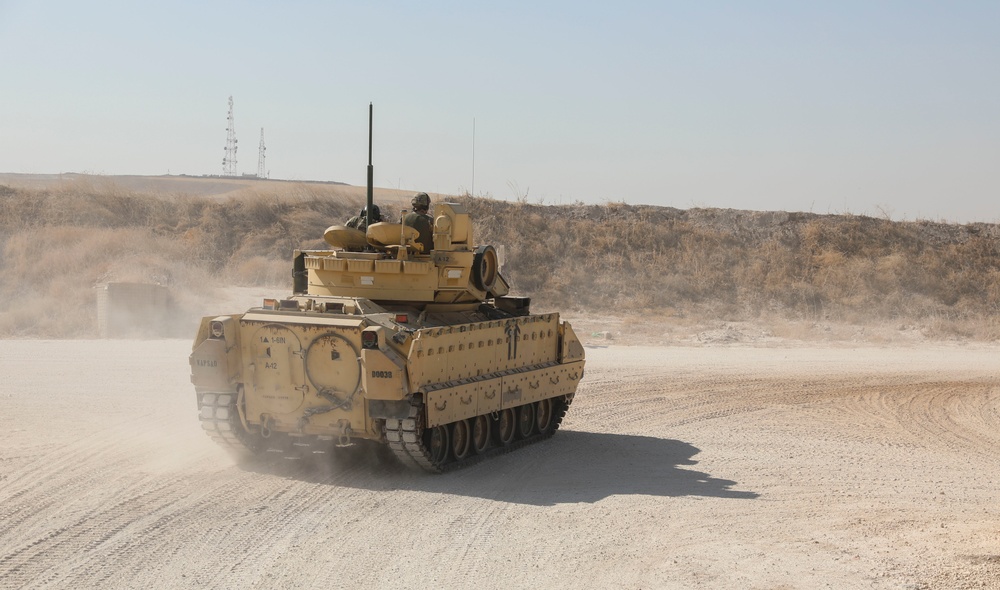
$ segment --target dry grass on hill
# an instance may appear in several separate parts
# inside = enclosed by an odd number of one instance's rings
[[[929,336],[996,339],[1000,334],[996,318],[1000,300],[1000,226],[989,224],[958,225],[927,222],[897,222],[860,216],[702,209],[685,210],[620,204],[546,206],[462,197],[476,223],[477,241],[506,246],[506,274],[518,294],[534,297],[536,307],[622,316],[635,311],[658,317],[754,321],[762,318],[859,323],[870,321],[920,325]],[[91,336],[96,333],[93,284],[118,281],[156,282],[172,288],[181,303],[193,297],[210,297],[212,286],[276,286],[286,292],[290,283],[290,253],[296,248],[323,248],[322,230],[355,214],[362,201],[338,186],[285,183],[278,190],[265,185],[242,189],[225,198],[136,193],[115,186],[83,183],[48,189],[0,187],[0,336]],[[391,218],[399,212],[400,196],[377,193],[377,201]]]
[[[682,210],[626,204],[546,206],[469,199],[470,210],[480,222],[480,238],[509,245],[510,278],[521,289],[583,309],[628,309],[744,320],[770,314],[793,319],[820,319],[856,323],[875,321],[915,322],[968,336],[992,339],[998,337],[996,318],[1000,300],[1000,226],[992,224],[959,225],[928,222],[898,222],[861,216],[703,209]]]

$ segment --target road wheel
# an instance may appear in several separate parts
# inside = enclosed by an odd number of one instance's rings
[[[500,445],[505,446],[509,445],[514,441],[516,433],[516,426],[517,422],[515,413],[513,409],[508,408],[501,411],[497,420],[496,429],[497,440]]]
[[[430,455],[431,461],[436,465],[442,465],[448,458],[450,447],[449,443],[450,441],[448,427],[444,425],[439,425],[425,431],[425,443]]]
[[[483,453],[489,446],[491,430],[490,425],[490,419],[485,415],[481,415],[474,418],[472,424],[472,443],[474,450],[477,454]]]
[[[537,430],[541,434],[547,434],[552,430],[554,425],[553,415],[554,405],[552,399],[545,399],[535,403],[535,413]]]
[[[452,452],[456,460],[462,460],[471,454],[472,445],[471,444],[470,428],[469,421],[465,420],[456,421],[452,426]]]
[[[535,419],[534,404],[529,404],[521,405],[518,409],[518,432],[521,438],[528,438],[535,432]]]

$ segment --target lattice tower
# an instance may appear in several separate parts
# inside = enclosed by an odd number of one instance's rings
[[[266,178],[265,161],[265,153],[266,149],[264,139],[264,129],[261,128],[257,173],[258,178]]]
[[[228,100],[227,135],[227,140],[225,148],[225,155],[223,161],[223,176],[237,176],[237,170],[236,166],[237,162],[236,156],[238,147],[235,132],[233,106],[233,98],[231,95]]]

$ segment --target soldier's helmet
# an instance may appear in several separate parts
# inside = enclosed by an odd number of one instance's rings
[[[411,203],[414,209],[421,209],[425,210],[430,208],[430,198],[427,193],[422,192],[415,195],[412,199]]]
[[[378,222],[382,219],[380,210],[377,205],[373,204],[372,207],[372,223]],[[360,218],[367,218],[367,207],[363,207],[360,212],[359,215]]]

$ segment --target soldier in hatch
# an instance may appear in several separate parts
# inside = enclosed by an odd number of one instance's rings
[[[367,218],[367,207],[361,209],[360,213],[356,216],[350,218],[346,223],[346,227],[357,229],[361,231],[366,231],[369,224]],[[379,207],[373,204],[372,207],[372,224],[377,223],[382,221],[381,213]]]
[[[422,192],[415,195],[412,199],[411,203],[413,208],[412,212],[407,214],[403,220],[403,225],[415,228],[419,233],[418,237],[416,241],[423,246],[423,254],[429,254],[433,247],[433,222],[432,218],[428,213],[430,205],[430,198],[427,193]]]

